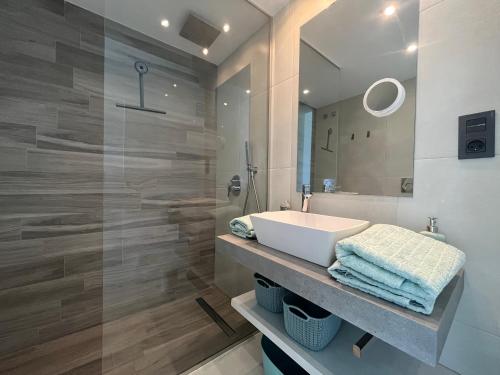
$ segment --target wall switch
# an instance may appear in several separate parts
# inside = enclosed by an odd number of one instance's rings
[[[458,159],[467,159],[493,157],[495,156],[495,110],[485,112],[467,115],[459,117]]]

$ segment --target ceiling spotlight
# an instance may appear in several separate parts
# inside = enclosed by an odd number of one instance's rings
[[[391,5],[387,7],[384,10],[384,15],[387,16],[391,16],[395,13],[396,9],[393,5]]]
[[[225,102],[222,104],[227,107],[229,105],[227,104],[229,103]]]
[[[161,22],[161,26],[165,27],[166,28],[170,27],[169,26],[169,21],[167,19],[163,19]]]
[[[303,94],[306,95],[310,93],[310,90],[306,89],[304,91],[303,89]]]
[[[226,23],[226,24],[223,25],[223,31],[227,33],[228,32],[230,31],[230,25]]]
[[[202,51],[202,52],[205,56],[208,55],[209,51],[207,48],[204,48]]]
[[[409,45],[406,50],[408,53],[412,53],[416,51],[418,48],[417,44],[415,43],[413,43]]]
[[[246,91],[246,94],[250,94],[251,92],[250,88],[249,90],[248,88]]]
[[[168,93],[165,93],[164,96],[167,97],[168,97]]]
[[[175,83],[173,83],[173,87],[176,88],[177,86],[177,84]]]

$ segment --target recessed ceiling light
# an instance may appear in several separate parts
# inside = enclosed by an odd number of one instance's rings
[[[251,92],[250,88],[249,90],[248,88],[246,91],[247,94],[250,94]]]
[[[418,48],[417,44],[415,43],[410,44],[407,48],[407,52],[409,53],[412,53],[416,51]]]
[[[204,48],[202,51],[202,52],[205,56],[208,55],[209,51],[207,48]]]
[[[168,97],[168,93],[165,93],[164,96],[167,97]]]
[[[390,16],[394,14],[396,10],[395,6],[391,5],[387,7],[384,10],[384,15],[386,16]]]
[[[227,33],[228,32],[230,31],[230,25],[226,23],[226,24],[223,25],[223,31]]]
[[[310,93],[310,90],[306,89],[304,91],[303,89],[303,94],[306,95]]]
[[[167,19],[163,19],[161,22],[161,26],[165,27],[165,28],[169,27],[169,21]]]
[[[222,104],[227,107],[229,105],[227,104],[229,103],[225,102]]]
[[[175,83],[173,83],[173,87],[176,88],[177,86],[177,84]]]

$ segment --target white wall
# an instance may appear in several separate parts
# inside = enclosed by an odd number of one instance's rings
[[[320,213],[366,219],[376,222],[393,223],[419,231],[426,225],[426,216],[438,216],[441,231],[447,234],[449,242],[465,251],[467,255],[465,291],[441,358],[441,363],[463,374],[497,374],[500,366],[500,232],[498,214],[500,210],[500,159],[457,160],[458,115],[493,109],[500,110],[500,0],[421,0],[418,72],[414,198],[332,196],[328,194],[316,194],[312,201],[312,211]],[[282,200],[291,199],[296,210],[300,205],[300,195],[295,192],[296,149],[299,35],[299,27],[331,2],[324,0],[296,0],[275,17],[271,47],[272,75],[271,79],[270,154],[270,180],[269,201],[270,209],[276,209]],[[500,131],[497,131],[496,150],[500,154]]]

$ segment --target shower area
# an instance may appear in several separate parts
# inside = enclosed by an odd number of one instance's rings
[[[0,61],[2,68],[0,75],[0,374],[99,374],[181,374],[256,332],[230,305],[230,298],[253,287],[250,272],[216,252],[216,236],[228,232],[228,222],[233,218],[267,208],[267,129],[268,111],[269,21],[245,0],[237,1],[238,12],[251,13],[258,22],[236,41],[226,41],[227,35],[220,35],[213,46],[232,42],[232,46],[214,62],[194,50],[192,40],[176,46],[141,31],[141,18],[125,13],[130,9],[121,1],[105,1],[101,12],[91,8],[90,1],[26,0],[1,2],[0,8]],[[189,15],[203,12],[198,1],[185,1],[186,11],[176,2],[163,4],[165,14],[181,14],[171,19],[169,32],[174,34]],[[211,5],[224,9],[231,1],[217,0]],[[239,191],[236,187],[233,176],[239,177]],[[118,21],[131,17],[130,25]]]

